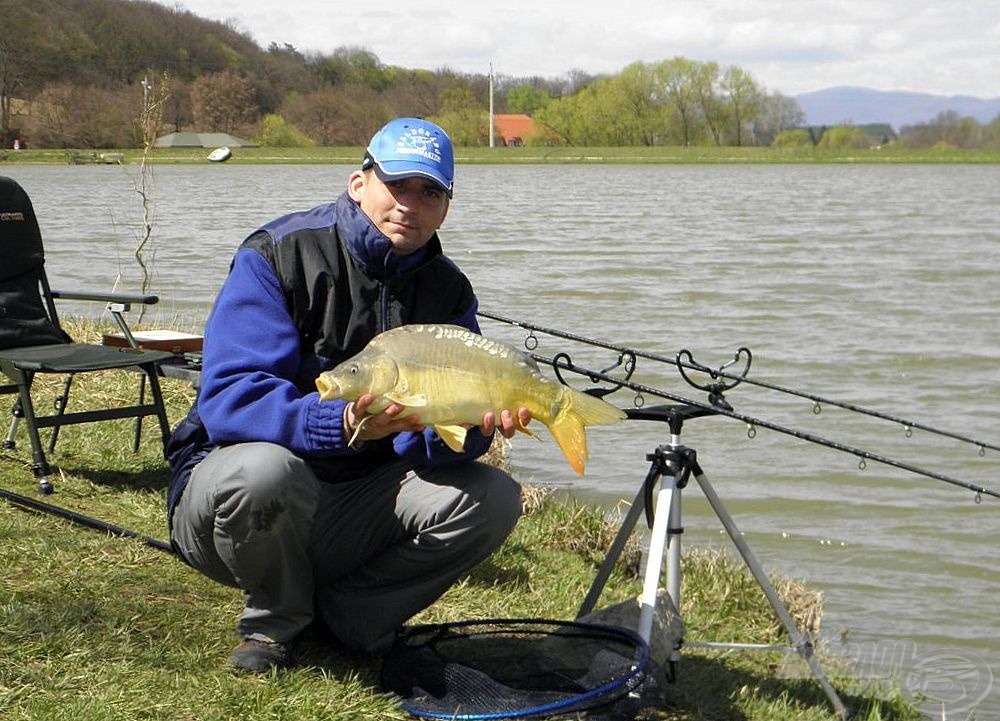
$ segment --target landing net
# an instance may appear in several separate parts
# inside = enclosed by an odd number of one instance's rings
[[[422,718],[462,720],[516,718],[577,712],[613,702],[641,684],[649,661],[649,648],[640,636],[626,629],[595,624],[535,619],[498,619],[417,626],[407,630],[397,641],[385,659],[382,671],[382,687],[400,696],[402,709]]]

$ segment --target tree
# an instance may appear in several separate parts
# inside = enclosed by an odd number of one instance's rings
[[[796,100],[778,93],[764,97],[759,115],[751,126],[754,143],[758,145],[765,146],[774,144],[777,137],[787,131],[804,125],[806,119],[804,113]]]
[[[646,132],[649,109],[645,98],[646,86],[642,68],[639,64],[623,75],[599,79],[575,95],[554,100],[538,111],[534,119],[549,129],[548,138],[557,137],[571,145],[608,146],[648,145],[650,135]]]
[[[23,100],[39,91],[44,84],[40,79],[45,75],[45,66],[50,62],[53,55],[53,40],[63,39],[53,28],[53,33],[46,33],[43,21],[39,14],[24,4],[8,0],[0,0],[0,91],[0,146],[7,147],[15,130],[13,123],[16,101]]]
[[[654,65],[654,71],[657,81],[658,89],[652,100],[667,107],[680,127],[680,143],[686,146],[693,144],[697,134],[697,113],[698,103],[694,80],[696,73],[696,64],[691,60],[681,57],[676,57],[668,61],[663,61]]]
[[[755,120],[761,111],[764,95],[751,74],[736,66],[730,66],[724,71],[720,82],[720,86],[727,99],[730,112],[731,126],[735,136],[735,146],[742,146],[744,132],[747,125]]]
[[[384,91],[378,94],[387,110],[389,116],[431,117],[442,112],[442,99],[447,89],[456,79],[454,74],[424,70],[410,70],[391,66],[387,72],[391,82]]]
[[[165,132],[180,132],[185,128],[191,125],[193,121],[193,113],[191,100],[190,83],[171,76],[171,93],[164,101],[162,112],[162,120]]]
[[[772,142],[772,146],[776,148],[791,149],[810,149],[814,147],[812,135],[804,128],[784,130],[778,133]]]
[[[602,121],[613,125],[614,135],[605,131],[609,144],[638,145],[658,145],[667,133],[666,118],[663,107],[653,100],[657,95],[657,78],[652,67],[640,62],[627,66],[617,77],[596,83],[593,87],[608,96],[601,105],[606,108],[611,105],[602,115]],[[619,114],[620,118],[614,119],[615,113]],[[608,112],[613,115],[609,119]]]
[[[246,75],[253,78],[262,112],[269,113],[277,111],[287,95],[294,92],[305,93],[313,91],[320,87],[321,83],[312,73],[304,72],[306,62],[305,57],[289,44],[279,45],[271,43],[266,54],[247,58]]]
[[[442,113],[433,118],[448,134],[456,145],[465,146],[479,146],[488,144],[489,130],[487,111],[477,101],[470,88],[463,84],[456,82],[444,92],[442,99]]]
[[[696,63],[692,69],[691,78],[692,89],[701,117],[709,131],[716,145],[722,145],[726,125],[728,118],[726,106],[717,89],[719,81],[719,65],[715,62]]]
[[[90,148],[109,148],[134,147],[138,141],[134,118],[142,103],[133,96],[115,90],[93,87],[84,87],[63,83],[47,85],[37,97],[34,106],[31,129],[34,142],[41,147]]]
[[[817,146],[824,149],[862,149],[871,147],[873,140],[860,129],[850,125],[838,125],[825,130]]]
[[[579,69],[573,69],[566,74],[565,79],[559,84],[561,85],[559,95],[566,96],[575,95],[598,80],[598,77]],[[553,95],[557,95],[557,93],[549,93]]]
[[[200,77],[191,84],[191,98],[195,123],[202,128],[215,132],[237,132],[256,120],[259,112],[255,99],[255,90],[250,81],[227,69],[226,71]]]
[[[259,145],[266,147],[313,147],[316,143],[295,127],[287,123],[284,118],[276,114],[268,114],[263,118],[261,131],[256,139]]]
[[[532,84],[521,84],[509,89],[506,94],[507,110],[512,113],[521,113],[531,115],[535,114],[538,110],[545,107],[553,99],[546,91]]]
[[[989,129],[984,127],[974,118],[961,116],[953,111],[946,111],[938,114],[932,122],[903,127],[900,132],[901,142],[909,147],[933,147],[976,148],[988,143],[990,135]]]
[[[953,111],[948,111],[939,114],[934,122],[940,127],[941,141],[948,145],[958,148],[973,148],[981,146],[983,137],[982,128],[978,121],[971,117],[964,117]]]
[[[581,143],[585,129],[580,127],[582,124],[580,114],[577,109],[580,103],[579,95],[557,99],[538,110],[534,119],[552,129],[570,145],[577,145]]]
[[[332,55],[313,59],[313,71],[323,82],[333,86],[356,84],[365,85],[376,91],[383,91],[390,84],[390,75],[376,55],[367,49],[356,47],[340,47]]]
[[[12,120],[15,94],[22,83],[22,73],[16,60],[17,54],[9,41],[5,38],[0,38],[0,145],[6,148],[15,133]]]
[[[995,119],[988,124],[984,129],[984,147],[992,148],[996,149],[1000,148],[1000,114]]]
[[[324,87],[314,92],[301,95],[296,93],[290,94],[282,105],[281,114],[292,124],[321,145],[364,145],[375,131],[391,118],[381,96],[366,86],[350,85],[339,88]]]

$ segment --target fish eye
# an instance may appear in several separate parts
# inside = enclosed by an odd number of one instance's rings
[[[360,370],[358,365],[357,364],[353,364],[352,366],[351,364],[349,371],[352,375],[356,375],[359,371]]]

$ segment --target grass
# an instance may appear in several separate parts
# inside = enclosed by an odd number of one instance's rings
[[[727,147],[702,146],[684,147],[520,147],[514,148],[462,147],[456,148],[456,163],[461,164],[502,164],[506,163],[537,164],[553,163],[566,164],[780,164],[785,163],[882,164],[919,163],[1000,163],[1000,149],[984,149],[968,150],[952,148],[911,149],[890,145],[875,149],[826,150],[815,148]],[[232,157],[226,164],[247,164],[330,163],[357,164],[364,153],[362,147],[337,147],[291,148],[234,148]],[[87,151],[67,149],[28,149],[17,151],[0,149],[0,164],[11,163],[57,164],[99,162],[102,151]],[[205,163],[208,150],[204,148],[156,148],[150,153],[149,162],[157,164]],[[142,156],[141,149],[121,149],[126,164],[138,163]]]
[[[233,626],[242,606],[239,592],[208,581],[170,555],[135,540],[112,537],[0,501],[0,639],[0,715],[7,721],[42,719],[47,721],[289,719],[408,719],[379,688],[377,659],[334,651],[318,643],[304,645],[302,666],[264,678],[236,674],[227,667],[227,655],[236,641]],[[573,618],[615,529],[601,510],[531,488],[525,496],[526,515],[506,545],[415,620],[424,621],[519,616]],[[157,538],[165,536],[164,500],[167,474],[155,428],[149,424],[138,453],[131,453],[131,421],[64,428],[51,462],[56,466],[54,503]],[[805,672],[798,678],[777,678],[781,655],[684,650],[677,682],[668,686],[663,703],[644,711],[641,718],[677,721],[752,719],[818,721],[835,718],[817,683]],[[692,551],[684,559],[685,604],[682,612],[690,635],[766,643],[785,641],[762,595],[744,569],[724,554]],[[884,699],[849,680],[835,680],[843,699],[865,721],[911,720],[920,715],[897,697]],[[27,496],[35,492],[23,430],[17,448],[0,454],[1,486]],[[70,400],[103,402],[132,392],[134,379],[92,374],[78,378]],[[629,548],[600,601],[602,607],[638,594],[639,549]],[[777,579],[782,595],[806,627],[816,630],[821,609],[819,594],[789,579]],[[181,418],[192,398],[188,386],[164,378],[171,422]],[[79,340],[97,340],[100,330],[92,322],[72,321],[72,332]],[[53,386],[39,379],[35,402],[42,403]]]

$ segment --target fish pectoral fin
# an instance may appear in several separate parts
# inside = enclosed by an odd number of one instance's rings
[[[427,405],[427,397],[423,394],[406,395],[398,394],[387,394],[384,396],[394,403],[408,407],[423,407]]]
[[[457,453],[463,452],[467,431],[467,429],[459,425],[437,425],[433,427],[437,434],[451,450]]]
[[[364,416],[361,420],[356,427],[350,439],[347,444],[349,447],[353,447],[354,443],[358,438],[362,430],[366,423],[372,416]]]

